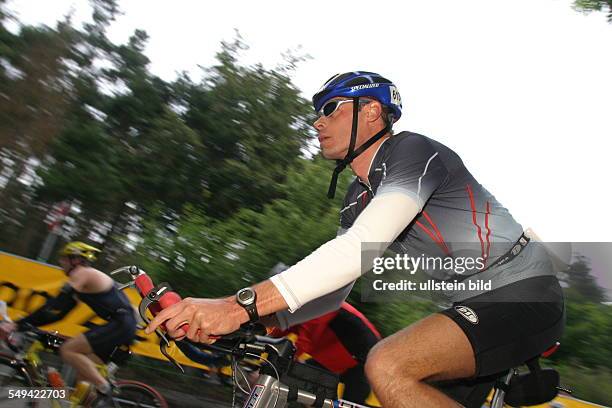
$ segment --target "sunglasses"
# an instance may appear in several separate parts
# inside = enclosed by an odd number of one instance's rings
[[[335,112],[336,112],[341,105],[345,103],[352,103],[353,101],[351,98],[346,100],[334,100],[330,101],[323,105],[323,107],[316,113],[319,117],[323,116],[327,117],[331,116]],[[364,105],[372,102],[372,100],[364,99],[360,99],[359,102],[360,105]]]

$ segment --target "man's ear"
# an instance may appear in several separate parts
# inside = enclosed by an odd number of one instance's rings
[[[369,122],[373,122],[380,118],[383,112],[382,105],[377,101],[372,101],[372,102],[367,105],[366,104],[367,114],[367,119]]]

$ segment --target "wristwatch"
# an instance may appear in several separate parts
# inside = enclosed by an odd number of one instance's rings
[[[257,294],[252,288],[248,287],[240,290],[236,293],[236,299],[237,303],[245,309],[249,316],[251,324],[259,320],[259,316],[256,305]]]

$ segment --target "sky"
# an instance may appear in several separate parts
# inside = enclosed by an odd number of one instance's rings
[[[530,227],[546,241],[612,241],[611,145],[609,139],[612,134],[612,24],[607,23],[605,13],[583,14],[572,9],[570,0],[452,0],[422,1],[413,0],[378,2],[364,1],[218,1],[177,0],[171,3],[139,0],[118,0],[123,14],[109,29],[109,38],[118,43],[125,42],[136,27],[147,31],[150,37],[145,53],[151,60],[150,71],[166,80],[172,80],[178,71],[187,71],[196,79],[202,74],[199,66],[211,66],[221,40],[232,41],[236,28],[250,48],[243,57],[244,64],[260,62],[271,69],[282,60],[281,54],[289,49],[312,58],[300,64],[291,78],[307,99],[333,74],[355,70],[375,71],[394,81],[403,97],[403,116],[394,129],[417,131],[454,148],[477,179],[505,206],[525,228]],[[23,23],[51,25],[72,9],[76,24],[88,19],[90,10],[85,0],[9,1],[9,7]]]

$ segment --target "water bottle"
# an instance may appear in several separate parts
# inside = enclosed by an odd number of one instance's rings
[[[54,388],[65,388],[65,384],[63,379],[60,374],[55,368],[51,367],[50,366],[47,370],[47,378],[50,385]]]
[[[89,398],[92,394],[94,390],[93,385],[85,381],[79,381],[76,385],[73,391],[70,396],[70,402],[75,405],[80,406],[86,406],[91,398]]]

